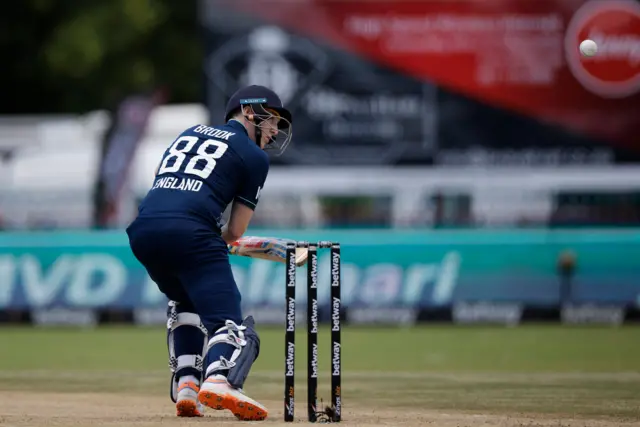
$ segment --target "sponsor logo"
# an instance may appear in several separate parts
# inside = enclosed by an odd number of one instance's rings
[[[349,322],[355,324],[386,324],[409,325],[413,325],[417,322],[418,314],[418,310],[413,308],[395,307],[386,308],[378,307],[374,310],[368,308],[353,308],[348,311]]]
[[[340,323],[340,308],[341,302],[339,298],[333,297],[332,300],[332,329],[330,330],[334,331],[339,332],[341,324]]]
[[[310,43],[306,39],[292,35],[275,26],[265,25],[251,28],[246,31],[242,30],[236,37],[231,38],[208,58],[205,71],[212,85],[219,87],[229,97],[237,87],[252,84],[260,84],[271,88],[278,93],[283,103],[289,105],[289,109],[295,110],[296,104],[305,94],[305,88],[314,87],[323,82],[329,73],[331,65],[322,49]],[[240,99],[240,103],[253,103],[263,101],[267,98]]]
[[[287,287],[295,287],[296,285],[296,264],[295,255],[291,256],[288,262],[287,277]]]
[[[335,414],[339,420],[340,416],[341,418],[341,387],[337,386],[339,387],[335,387],[334,394],[335,392],[335,403],[334,401],[335,407]]]
[[[311,377],[314,378],[318,378],[318,346],[315,342],[312,347],[311,371]]]
[[[481,302],[477,303],[463,303],[455,304],[453,308],[453,318],[455,323],[493,323],[514,325],[519,323],[521,319],[523,310],[520,304],[500,303],[486,303]]]
[[[332,366],[332,376],[340,376],[341,374],[341,344],[336,342],[333,343]]]
[[[602,324],[619,325],[623,323],[625,314],[624,308],[620,306],[600,306],[592,304],[588,304],[586,305],[565,306],[562,310],[562,322],[570,324]]]
[[[311,304],[311,333],[318,333],[318,322],[319,318],[318,313],[318,304],[317,299],[312,299]]]
[[[340,254],[333,252],[331,262],[332,262],[331,269],[331,286],[336,287],[340,286]]]
[[[318,273],[318,258],[317,253],[314,252],[309,255],[311,258],[311,272],[310,270],[311,278],[311,282],[310,287],[313,289],[317,289]]]
[[[295,404],[294,395],[294,388],[293,386],[289,386],[288,392],[288,396],[286,407],[287,414],[291,417],[295,416],[294,415],[294,408]]]
[[[240,100],[240,104],[263,103],[266,103],[268,99],[264,98],[250,98],[248,99],[242,99]]]
[[[622,0],[609,0],[605,1],[589,1],[576,11],[567,28],[565,39],[565,48],[568,66],[575,77],[587,90],[604,98],[620,98],[632,95],[640,91],[640,5],[634,1]],[[579,51],[579,44],[586,39],[591,39],[596,43],[598,50],[594,57],[583,57]]]
[[[242,238],[232,243],[231,242],[231,246],[236,247],[253,248],[251,249],[263,248],[271,242],[267,239],[260,238],[246,237],[246,238]]]
[[[33,321],[36,325],[73,325],[94,326],[98,324],[98,316],[95,311],[86,309],[67,309],[55,308],[53,309],[49,309],[35,310],[31,313]]]
[[[294,371],[295,349],[295,344],[290,342],[289,342],[287,346],[286,368],[286,372],[285,376],[288,377],[293,377],[294,375]],[[291,392],[292,394],[292,389]]]
[[[295,332],[295,302],[294,298],[288,298],[287,301],[287,324],[286,331],[289,332]]]

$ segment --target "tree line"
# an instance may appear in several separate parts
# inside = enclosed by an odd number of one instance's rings
[[[113,108],[122,97],[133,92],[147,91],[161,87],[166,89],[170,102],[203,102],[203,45],[197,18],[197,0],[15,0],[0,3],[0,50],[4,63],[0,70],[0,84],[4,88],[0,97],[0,114],[77,113],[104,108]]]

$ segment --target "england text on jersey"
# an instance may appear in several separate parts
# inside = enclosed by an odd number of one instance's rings
[[[172,189],[190,191],[196,192],[200,191],[202,185],[202,181],[196,179],[186,178],[164,177],[157,179],[153,185],[152,190],[159,188]]]

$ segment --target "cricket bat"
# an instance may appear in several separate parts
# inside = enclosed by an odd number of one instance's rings
[[[228,245],[230,255],[232,255],[263,259],[276,262],[286,263],[286,249],[287,243],[296,242],[293,240],[269,237],[247,236],[241,238],[233,243]],[[296,248],[296,265],[301,266],[306,262],[308,254],[308,248]]]

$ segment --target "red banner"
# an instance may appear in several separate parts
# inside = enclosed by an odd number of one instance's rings
[[[640,140],[640,11],[640,4],[632,0],[502,0],[482,1],[470,0],[446,1],[350,1],[230,0],[227,6],[272,22],[303,35],[323,40],[333,45],[414,76],[482,100],[487,103],[512,110],[632,149]],[[587,37],[598,44],[598,53],[592,57],[581,56],[578,46]]]

